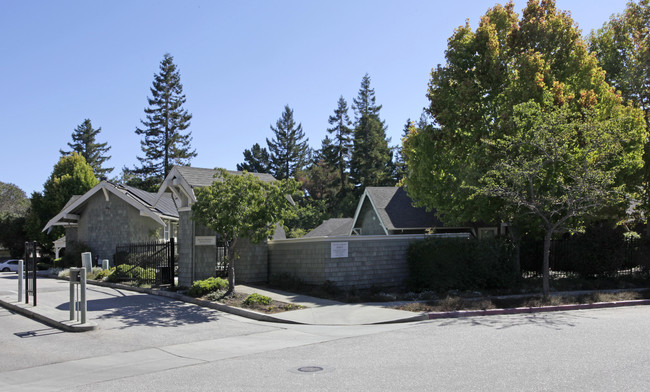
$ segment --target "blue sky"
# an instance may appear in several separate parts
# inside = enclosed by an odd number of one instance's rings
[[[294,110],[294,119],[301,123],[311,146],[318,149],[328,127],[328,116],[332,114],[341,95],[351,104],[364,74],[369,73],[392,146],[398,144],[407,118],[416,120],[427,103],[425,96],[430,70],[443,62],[447,41],[454,29],[469,19],[473,27],[494,1],[463,0],[449,1],[260,1],[38,1],[6,0],[0,1],[0,52],[2,60],[0,107],[0,135],[2,139],[0,181],[15,184],[28,193],[41,190],[59,157],[59,149],[67,149],[73,130],[87,118],[102,129],[97,140],[111,145],[109,166],[116,167],[111,176],[119,176],[122,167],[137,165],[141,137],[134,132],[144,114],[150,87],[164,53],[171,53],[179,69],[187,100],[185,107],[193,116],[190,128],[198,156],[192,162],[192,166],[233,168],[243,160],[243,150],[272,137],[270,127],[280,116],[286,103]],[[625,0],[557,0],[558,8],[569,11],[585,35],[605,23],[612,14],[624,11]],[[515,9],[520,13],[526,1],[515,1]]]

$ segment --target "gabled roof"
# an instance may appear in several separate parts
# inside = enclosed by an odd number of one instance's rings
[[[156,197],[161,198],[170,192],[174,193],[181,201],[181,205],[185,207],[196,201],[194,189],[209,186],[215,181],[220,179],[214,177],[218,169],[199,168],[186,166],[174,166],[170,171],[160,187]],[[275,179],[271,174],[261,173],[249,173],[265,182],[275,181]],[[226,171],[234,175],[241,175],[245,172],[239,171]]]
[[[443,223],[437,218],[433,212],[428,212],[423,208],[413,206],[413,202],[404,189],[399,187],[367,187],[359,202],[353,221],[356,225],[362,207],[365,202],[369,202],[375,211],[382,225],[386,231],[402,230],[425,229],[433,227],[442,227]],[[350,229],[350,235],[354,225]]]
[[[141,215],[149,217],[164,226],[163,218],[174,220],[178,220],[178,212],[174,201],[171,195],[166,195],[158,199],[156,194],[151,193],[135,188],[128,186],[116,184],[106,181],[102,181],[97,185],[83,195],[73,195],[60,212],[47,223],[43,231],[49,230],[52,226],[73,224],[78,222],[80,215],[89,199],[98,192],[103,192],[104,197],[108,200],[110,194],[112,194],[128,203],[139,211]]]
[[[349,235],[350,231],[352,230],[353,218],[333,218],[326,220],[320,225],[302,237],[305,238],[317,237],[340,236],[345,236]]]
[[[216,169],[199,168],[184,166],[174,166],[178,173],[184,177],[187,182],[192,188],[210,186],[215,180],[214,174],[218,173]],[[265,182],[270,182],[276,180],[271,174],[261,173],[249,173]],[[231,171],[227,170],[228,173],[235,175],[242,175],[243,171]]]

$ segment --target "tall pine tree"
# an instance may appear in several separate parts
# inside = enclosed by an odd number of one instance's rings
[[[141,121],[143,128],[136,128],[136,134],[145,136],[140,145],[145,157],[137,157],[142,165],[130,172],[136,176],[130,178],[129,183],[147,190],[156,190],[173,165],[188,165],[197,154],[191,147],[191,132],[185,130],[189,127],[192,116],[183,106],[186,100],[180,80],[180,74],[170,54],[165,54],[160,64],[160,72],[154,75],[153,85],[150,89],[152,96],[147,98],[149,107],[145,109],[146,119]]]
[[[395,184],[394,173],[395,169],[392,160],[392,151],[388,145],[389,141],[386,137],[386,126],[379,116],[381,105],[376,105],[374,89],[370,88],[370,78],[367,73],[362,80],[358,96],[353,100],[356,119],[354,133],[353,150],[351,160],[351,178],[359,191],[368,186],[391,186]]]
[[[101,132],[101,127],[94,129],[89,119],[85,119],[84,122],[75,128],[72,134],[72,139],[73,143],[67,143],[72,151],[67,151],[59,150],[62,156],[70,155],[72,152],[76,152],[85,158],[87,163],[92,167],[95,177],[100,178],[104,177],[115,168],[106,168],[102,167],[103,163],[112,157],[104,155],[112,148],[106,143],[100,143],[96,142],[96,136]]]
[[[296,125],[293,115],[293,110],[286,104],[281,117],[277,120],[275,128],[271,125],[271,129],[275,135],[272,140],[266,139],[270,155],[271,173],[279,180],[291,178],[295,178],[297,171],[301,170],[308,164],[311,154],[311,150],[307,144],[308,140],[305,136],[301,124]]]
[[[262,147],[256,142],[249,151],[247,148],[243,153],[244,157],[244,162],[236,165],[238,171],[245,171],[255,173],[270,173],[270,158],[267,149]]]
[[[350,158],[353,146],[352,143],[353,130],[350,126],[352,125],[348,114],[348,105],[345,99],[341,96],[338,101],[338,105],[333,115],[329,117],[328,122],[333,127],[326,130],[333,135],[333,139],[327,141],[323,140],[323,149],[324,157],[329,165],[336,168],[338,173],[338,192],[342,195],[345,193],[349,182],[349,172]]]

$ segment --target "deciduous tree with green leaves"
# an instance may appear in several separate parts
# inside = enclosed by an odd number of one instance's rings
[[[26,231],[31,240],[36,240],[47,249],[51,248],[51,242],[62,235],[62,231],[55,229],[49,235],[42,232],[43,228],[52,217],[59,213],[72,196],[84,194],[99,183],[95,176],[92,168],[82,156],[74,152],[70,155],[61,157],[59,161],[54,167],[52,173],[44,185],[44,193],[36,192],[32,193],[30,209],[26,219]]]
[[[145,120],[140,120],[144,128],[136,128],[136,134],[145,136],[141,143],[141,147],[144,157],[137,157],[142,166],[133,169],[125,169],[124,177],[130,180],[129,184],[145,190],[155,191],[174,165],[188,165],[197,154],[191,147],[191,132],[187,131],[192,115],[183,106],[186,100],[180,78],[180,74],[170,54],[165,54],[160,64],[160,72],[154,75],[153,85],[150,89],[152,96],[147,98],[149,107],[144,109],[146,116]]]
[[[613,15],[610,20],[600,29],[592,33],[589,37],[591,51],[595,53],[601,66],[606,72],[605,77],[607,82],[619,91],[624,101],[632,104],[642,109],[645,114],[646,131],[650,132],[650,0],[641,0],[635,3],[630,1],[622,14]],[[650,144],[647,144],[645,154],[644,186],[645,190],[645,211],[650,210]]]
[[[222,169],[215,174],[215,181],[209,186],[197,189],[196,194],[197,201],[192,205],[192,211],[193,219],[219,234],[227,244],[228,270],[229,289],[226,295],[234,294],[235,280],[235,274],[234,263],[237,257],[235,250],[238,243],[241,239],[247,239],[253,243],[258,243],[266,240],[273,235],[277,224],[282,224],[290,205],[286,196],[296,194],[299,184],[293,179],[265,182],[247,172],[242,175],[233,175]]]
[[[26,196],[25,192],[17,186],[13,184],[0,182],[0,244],[9,250],[12,257],[18,257],[24,253],[24,244],[27,238],[24,228],[25,224],[25,219],[30,203]]]
[[[468,24],[458,27],[448,42],[445,65],[440,65],[432,71],[427,95],[431,105],[426,109],[436,124],[410,133],[403,144],[409,174],[405,181],[408,193],[417,204],[435,210],[445,223],[459,223],[473,221],[510,221],[512,216],[502,216],[501,200],[486,196],[474,196],[471,187],[479,184],[479,180],[500,158],[500,151],[484,140],[500,140],[513,134],[516,130],[512,121],[515,105],[533,100],[542,106],[543,110],[550,106],[562,106],[575,114],[590,110],[599,121],[605,121],[620,113],[633,118],[635,109],[624,106],[621,99],[605,81],[605,72],[599,67],[596,58],[590,54],[579,30],[568,13],[558,10],[552,0],[529,0],[520,19],[511,2],[504,6],[498,5],[486,12],[475,31]],[[640,173],[621,173],[616,184],[626,183],[631,191],[640,183]],[[634,122],[629,130],[633,134],[639,133]]]
[[[549,105],[544,113],[541,105],[533,101],[514,106],[513,132],[498,139],[481,140],[499,152],[491,168],[480,177],[478,186],[468,187],[476,195],[502,200],[503,213],[531,222],[541,228],[544,233],[543,262],[543,293],[546,298],[549,294],[549,267],[550,245],[553,234],[561,230],[577,230],[582,228],[584,220],[588,215],[597,215],[601,210],[614,205],[621,205],[624,209],[629,203],[629,195],[617,179],[622,175],[639,170],[643,165],[643,135],[634,124],[642,121],[639,115],[631,118],[622,113],[606,120],[599,120],[592,111],[577,113],[571,112],[566,105],[559,107]],[[628,131],[636,128],[636,133]]]
[[[474,221],[518,223],[516,211],[511,208],[511,200],[488,192],[476,192],[487,179],[486,175],[503,166],[503,154],[508,143],[512,144],[520,136],[521,122],[516,121],[516,105],[533,102],[539,105],[541,113],[554,113],[558,107],[573,121],[575,115],[583,120],[574,124],[618,124],[620,135],[626,135],[620,156],[632,159],[630,165],[616,171],[607,186],[634,196],[641,182],[641,171],[634,158],[645,141],[641,136],[644,128],[640,110],[623,104],[621,97],[608,84],[595,56],[591,55],[578,29],[568,13],[558,10],[552,0],[529,0],[521,18],[514,11],[512,1],[504,6],[498,5],[486,12],[475,31],[467,24],[456,29],[448,43],[446,62],[432,71],[427,95],[431,105],[426,109],[436,124],[409,133],[403,148],[409,173],[405,181],[407,191],[416,204],[435,210],[440,218],[448,224]],[[557,178],[570,178],[579,167],[555,166]],[[582,140],[576,131],[574,143],[582,149],[581,143],[591,146],[591,140]]]
[[[104,155],[112,148],[107,146],[107,142],[99,143],[96,141],[96,137],[100,132],[102,127],[94,129],[90,120],[86,118],[83,123],[76,127],[72,134],[73,143],[67,143],[72,151],[67,151],[59,150],[62,156],[70,155],[73,151],[83,156],[88,164],[92,167],[96,177],[100,178],[105,176],[113,170],[113,168],[104,168],[103,164],[112,157]]]

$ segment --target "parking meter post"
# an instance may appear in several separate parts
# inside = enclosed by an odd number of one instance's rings
[[[81,324],[86,324],[87,301],[86,300],[86,268],[81,268],[80,280],[81,292],[80,296],[81,318]]]
[[[18,299],[19,303],[22,299],[23,293],[23,282],[24,264],[24,260],[19,260],[18,267]]]

